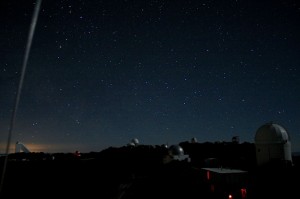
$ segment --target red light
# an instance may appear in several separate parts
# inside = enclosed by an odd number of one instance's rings
[[[245,199],[247,195],[247,193],[246,188],[241,188],[241,193],[242,199]]]
[[[210,187],[211,192],[214,192],[215,191],[215,187],[212,183]]]
[[[207,176],[207,180],[210,180],[210,171],[208,171],[206,172]]]
[[[228,199],[232,199],[233,197],[230,193],[228,196]]]

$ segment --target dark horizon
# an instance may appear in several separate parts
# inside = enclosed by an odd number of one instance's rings
[[[221,199],[223,195],[228,196],[228,191],[244,189],[248,199],[252,199],[280,196],[288,197],[298,195],[295,180],[300,177],[300,156],[294,165],[287,165],[283,162],[273,161],[269,165],[258,167],[255,163],[254,148],[253,144],[244,145],[233,143],[225,145],[217,144],[209,144],[205,150],[201,150],[193,143],[186,143],[181,146],[189,153],[190,160],[185,159],[180,161],[175,159],[164,163],[163,158],[171,154],[162,146],[152,147],[140,145],[136,146],[126,146],[119,148],[110,148],[102,152],[77,156],[66,154],[56,154],[55,158],[44,156],[26,156],[26,154],[18,154],[8,161],[8,169],[6,175],[3,192],[0,193],[2,198],[10,198],[13,193],[22,193],[23,197],[40,198],[45,192],[49,196],[78,196],[82,194],[86,197],[92,197],[97,196],[108,199],[117,198],[121,199],[150,198],[156,198],[161,195],[165,198],[180,198],[187,197],[191,199],[201,196],[208,198]],[[215,178],[220,180],[223,188],[215,194],[210,188],[210,181],[206,180],[208,167],[212,170],[221,169],[221,175]],[[27,179],[20,186],[16,186],[15,181],[20,182],[20,179]],[[232,171],[231,181],[223,181]],[[204,161],[212,157],[219,157],[214,161]],[[240,179],[236,172],[242,172],[244,178]],[[236,182],[232,188],[231,182]],[[0,158],[2,164],[4,158]],[[218,174],[216,173],[210,176],[212,177]]]

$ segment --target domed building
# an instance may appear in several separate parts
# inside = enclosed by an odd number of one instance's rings
[[[136,138],[134,138],[130,141],[135,145],[139,145],[139,140]]]
[[[182,147],[178,145],[171,145],[169,149],[169,155],[172,157],[180,156],[178,157],[180,157],[184,155],[184,151]]]
[[[191,139],[191,143],[198,143],[197,139],[198,138],[194,137]]]
[[[137,138],[134,138],[130,141],[131,142],[126,145],[130,146],[138,146],[139,144],[139,140]]]
[[[184,152],[183,148],[179,145],[171,145],[168,149],[168,153],[164,158],[163,163],[168,163],[174,160],[183,161],[188,161],[189,163],[190,159],[188,154],[187,156]]]
[[[285,162],[292,163],[291,145],[290,138],[290,137],[287,131],[281,125],[270,122],[265,124],[258,128],[255,135],[255,143],[256,153],[257,165],[263,165],[267,163],[274,162]]]

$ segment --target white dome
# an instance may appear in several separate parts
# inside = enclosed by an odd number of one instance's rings
[[[286,130],[281,126],[277,124],[273,123],[267,123],[258,128],[257,132],[256,130],[255,141],[257,143],[279,143],[286,142],[290,140],[289,136]]]
[[[135,146],[135,144],[131,142],[126,145],[128,146]]]
[[[138,145],[139,144],[139,140],[136,138],[135,138],[131,140],[131,143],[135,144],[133,145]]]
[[[191,143],[197,143],[197,141],[198,143],[197,138],[193,137],[191,140]]]
[[[184,151],[182,147],[178,145],[174,145],[170,146],[169,150],[169,154],[172,156],[180,156],[184,155]]]

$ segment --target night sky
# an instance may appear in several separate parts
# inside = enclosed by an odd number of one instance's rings
[[[300,151],[300,3],[296,0],[149,0],[145,1],[137,0],[43,0],[34,35],[15,123],[12,133],[12,151],[16,141],[23,142],[31,151],[42,152],[72,152],[76,150],[83,152],[100,151],[108,147],[118,147],[127,145],[132,138],[138,138],[140,143],[148,145],[177,144],[184,141],[189,141],[194,137],[200,142],[231,141],[232,136],[239,136],[241,142],[254,142],[255,131],[263,124],[272,121],[281,125],[289,132],[293,151]],[[15,101],[27,39],[35,4],[34,0],[1,0],[0,9],[0,153],[5,151],[11,117]]]

